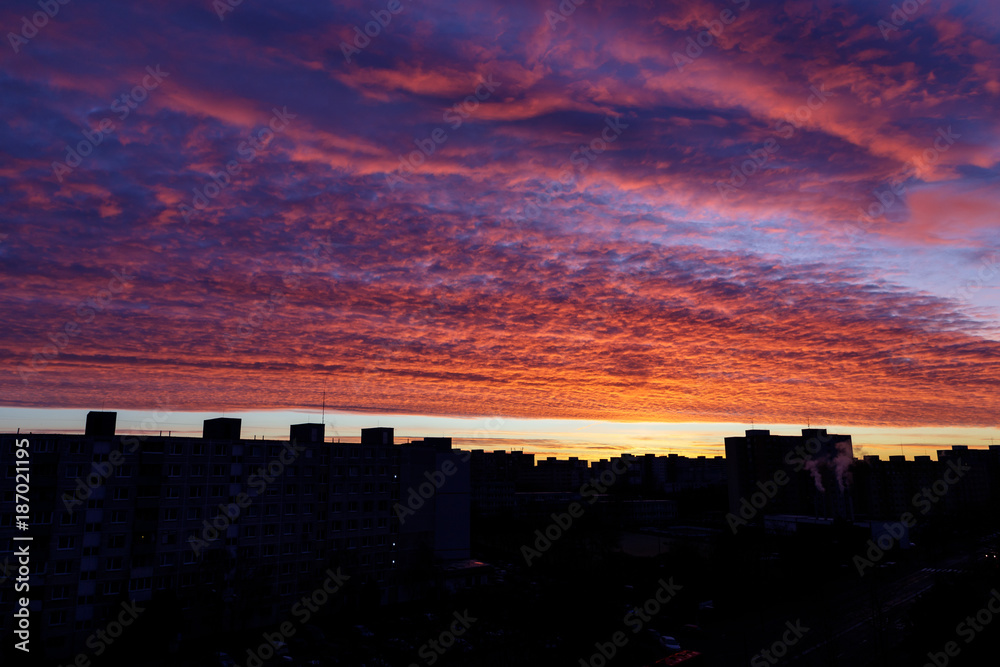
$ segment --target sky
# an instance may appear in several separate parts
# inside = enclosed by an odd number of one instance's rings
[[[169,408],[183,430],[221,413],[246,415],[244,433],[282,433],[296,417],[326,409],[334,430],[397,424],[397,435],[459,435],[493,419],[489,441],[563,454],[627,450],[721,453],[721,438],[762,423],[790,433],[810,423],[864,436],[872,447],[986,446],[997,428],[1000,369],[1000,6],[982,2],[580,2],[295,2],[201,0],[148,3],[73,1],[51,4],[16,0],[0,7],[0,261],[0,429],[77,430],[87,409],[114,409],[138,424],[149,411]]]

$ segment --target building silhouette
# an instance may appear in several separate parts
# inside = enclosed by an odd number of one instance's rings
[[[338,604],[388,604],[422,597],[439,582],[469,571],[469,469],[447,438],[395,444],[392,428],[363,429],[360,443],[326,442],[323,424],[292,424],[288,441],[241,438],[239,418],[206,419],[202,437],[116,436],[114,412],[91,412],[83,434],[0,434],[0,453],[10,462],[4,500],[12,500],[15,441],[28,438],[31,457],[31,603],[33,636],[44,640],[46,657],[60,659],[79,649],[95,627],[118,612],[122,600],[148,601],[168,597],[179,613],[178,633],[187,638],[219,629],[244,629],[267,625],[283,618],[302,595],[313,590],[330,568],[340,568],[351,576],[351,587]],[[447,462],[456,469],[408,516],[394,508]],[[14,593],[11,586],[0,587],[0,631],[11,636]],[[0,562],[10,562],[16,542],[3,540]],[[12,513],[6,512],[0,525],[5,533],[13,533]]]

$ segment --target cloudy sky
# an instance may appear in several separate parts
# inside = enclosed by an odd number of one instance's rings
[[[730,0],[669,2],[437,1],[300,2],[200,0],[148,3],[71,0],[64,4],[15,0],[0,8],[0,211],[0,406],[0,429],[71,430],[87,408],[131,410],[137,426],[157,405],[185,415],[240,413],[264,432],[287,433],[288,413],[314,416],[322,404],[349,431],[377,422],[413,434],[480,430],[491,416],[490,437],[537,441],[554,452],[617,447],[703,449],[753,423],[850,429],[880,444],[987,444],[997,425],[1000,366],[1000,7],[980,2],[893,3]]]

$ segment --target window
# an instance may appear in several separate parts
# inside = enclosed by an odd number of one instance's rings
[[[193,486],[189,488],[189,492],[188,497],[191,498],[201,498],[203,494],[203,488],[199,486]]]
[[[52,626],[57,626],[64,625],[67,621],[67,611],[62,610],[51,612],[49,618],[50,618],[49,625]]]
[[[105,571],[118,571],[123,569],[123,558],[116,556],[114,557],[110,557],[106,559]]]
[[[51,600],[64,600],[69,599],[70,590],[68,586],[50,586],[51,594]]]
[[[80,466],[76,465],[68,465],[66,468],[65,478],[74,478],[79,477]]]
[[[103,586],[103,595],[107,596],[112,595],[116,595],[120,593],[120,582],[116,581],[111,582],[105,582]]]
[[[150,590],[152,587],[152,581],[151,577],[140,577],[136,578],[130,579],[129,584],[129,590],[130,592],[146,590]]]
[[[178,518],[178,508],[168,508],[164,510],[164,521],[176,521]]]
[[[224,477],[226,473],[225,472],[225,465],[212,465],[212,470],[211,475],[214,477]]]
[[[119,487],[114,489],[113,494],[113,500],[128,500],[129,496],[129,487]]]
[[[109,538],[108,543],[109,548],[125,548],[125,534],[120,534],[118,535],[114,535]]]
[[[167,488],[167,499],[180,499],[180,488],[175,486],[171,486]]]
[[[60,560],[55,562],[55,574],[68,574],[72,572],[72,567],[73,561],[69,560]]]
[[[174,478],[182,476],[182,466],[179,464],[172,464],[168,466],[168,477],[172,477]]]
[[[202,518],[202,512],[201,508],[196,507],[194,508],[188,508],[187,515],[187,520],[198,520]]]
[[[58,539],[57,550],[69,550],[75,548],[75,536],[60,536]]]
[[[113,510],[111,517],[111,523],[125,523],[127,519],[127,510]]]

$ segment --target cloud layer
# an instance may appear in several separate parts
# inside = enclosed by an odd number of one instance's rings
[[[0,152],[0,309],[9,314],[0,341],[0,394],[5,405],[150,407],[160,400],[189,410],[291,408],[317,405],[325,387],[328,407],[351,411],[662,421],[743,421],[971,425],[996,425],[999,368],[997,221],[1000,144],[1000,11],[979,2],[928,4],[901,23],[889,4],[814,2],[585,2],[569,14],[555,2],[407,2],[393,15],[384,3],[244,2],[228,11],[202,0],[159,4],[69,3],[27,39],[35,3],[11,2],[0,11],[0,26],[10,33],[0,72]]]

